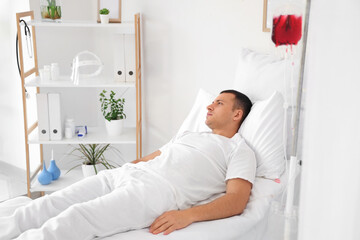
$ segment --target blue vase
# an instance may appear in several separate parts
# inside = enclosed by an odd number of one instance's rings
[[[47,185],[51,183],[52,179],[52,175],[51,173],[47,171],[45,164],[45,161],[43,161],[43,168],[42,172],[38,175],[38,181],[43,185]]]
[[[57,166],[55,162],[55,160],[51,160],[49,168],[47,169],[49,173],[50,172],[52,175],[52,180],[57,180],[60,176],[61,172],[59,168]]]

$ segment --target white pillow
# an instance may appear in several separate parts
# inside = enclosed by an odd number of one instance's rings
[[[182,133],[186,131],[196,132],[211,131],[211,129],[205,124],[207,112],[207,108],[206,107],[211,104],[216,97],[214,94],[209,93],[206,91],[202,89],[200,89],[197,95],[196,99],[192,108],[190,112],[182,124],[178,132],[178,133]]]
[[[257,160],[257,171],[256,176],[263,176],[269,178],[279,178],[284,169],[285,163],[283,155],[283,108],[283,100],[281,94],[275,91],[267,100],[255,102],[249,114],[243,123],[239,131],[242,136],[248,144],[255,152]],[[197,132],[204,131],[212,131],[205,123],[207,110],[206,108],[216,97],[216,95],[209,93],[200,88],[194,104],[190,112],[179,129],[178,133],[189,131]]]
[[[279,178],[284,170],[285,164],[283,144],[283,134],[284,112],[283,106],[284,102],[282,95],[278,92],[274,92],[269,98],[263,101],[259,101],[255,102],[250,113],[241,126],[239,132],[253,150],[254,149],[257,161],[257,171],[256,175],[271,178]]]
[[[235,80],[233,86],[233,88],[247,95],[253,102],[269,98],[274,91],[278,91],[284,95],[285,91],[285,81],[289,92],[290,88],[291,70],[290,64],[291,60],[287,61],[277,58],[272,55],[260,53],[246,49],[242,49],[238,62]],[[294,79],[298,79],[298,71],[299,69],[297,60],[292,60],[295,61],[294,74]],[[288,64],[286,68],[286,64]]]

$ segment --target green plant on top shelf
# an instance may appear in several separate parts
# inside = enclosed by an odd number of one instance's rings
[[[61,7],[59,3],[58,5],[56,0],[47,0],[47,5],[46,7],[46,3],[41,4],[40,9],[41,7],[41,14],[42,18],[49,18],[54,20],[56,19],[60,19],[61,17]]]
[[[103,15],[107,15],[111,12],[106,8],[101,9],[99,10],[99,14]]]
[[[125,100],[124,98],[120,98],[116,99],[115,96],[115,92],[111,90],[110,96],[108,99],[106,95],[107,91],[103,90],[100,94],[101,110],[103,115],[105,119],[109,121],[114,120],[126,119],[126,115],[124,112],[124,108]]]

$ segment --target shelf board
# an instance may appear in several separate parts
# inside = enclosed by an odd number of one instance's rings
[[[72,21],[66,20],[62,20],[61,22],[57,22],[36,20],[32,20],[27,22],[28,25],[42,27],[79,27],[83,28],[84,27],[95,28],[110,29],[116,31],[117,33],[130,34],[134,34],[135,32],[135,27],[134,22],[118,23],[114,23],[104,24],[98,23],[95,21],[88,21],[70,20]]]
[[[80,80],[78,85],[75,85],[68,76],[62,76],[56,81],[41,81],[39,76],[38,76],[29,80],[25,83],[25,87],[52,87],[56,88],[63,87],[68,88],[66,87],[73,88],[80,88],[95,87],[93,88],[100,87],[135,87],[135,82],[125,82],[115,81],[110,79],[102,78],[96,77],[98,78],[80,79]]]
[[[64,188],[70,185],[83,179],[84,177],[82,173],[81,166],[77,168],[72,170],[68,173],[66,172],[69,170],[62,170],[61,168],[61,173],[60,178],[56,180],[47,185],[43,185],[38,182],[37,177],[37,175],[33,180],[30,190],[32,192],[40,191],[53,192]]]
[[[35,129],[29,136],[28,144],[96,144],[94,143],[105,144],[107,143],[112,144],[136,144],[136,127],[130,128],[124,128],[123,133],[119,136],[109,136],[107,133],[105,128],[97,127],[88,127],[88,131],[87,135],[83,138],[79,138],[75,137],[70,139],[63,138],[62,140],[51,141],[47,141],[39,140],[38,133],[38,129]]]

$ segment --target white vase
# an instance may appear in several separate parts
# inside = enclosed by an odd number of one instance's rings
[[[95,170],[93,165],[87,165],[83,164],[82,166],[82,170],[84,177],[88,177],[91,176],[96,175]],[[98,174],[100,171],[107,169],[101,164],[97,164],[96,165],[95,164],[96,168]]]
[[[107,132],[109,136],[118,136],[122,134],[123,128],[124,120],[121,119],[117,120],[113,120],[109,121],[105,119],[105,124]]]
[[[100,14],[100,19],[102,24],[108,24],[109,22],[109,15],[104,15]]]

